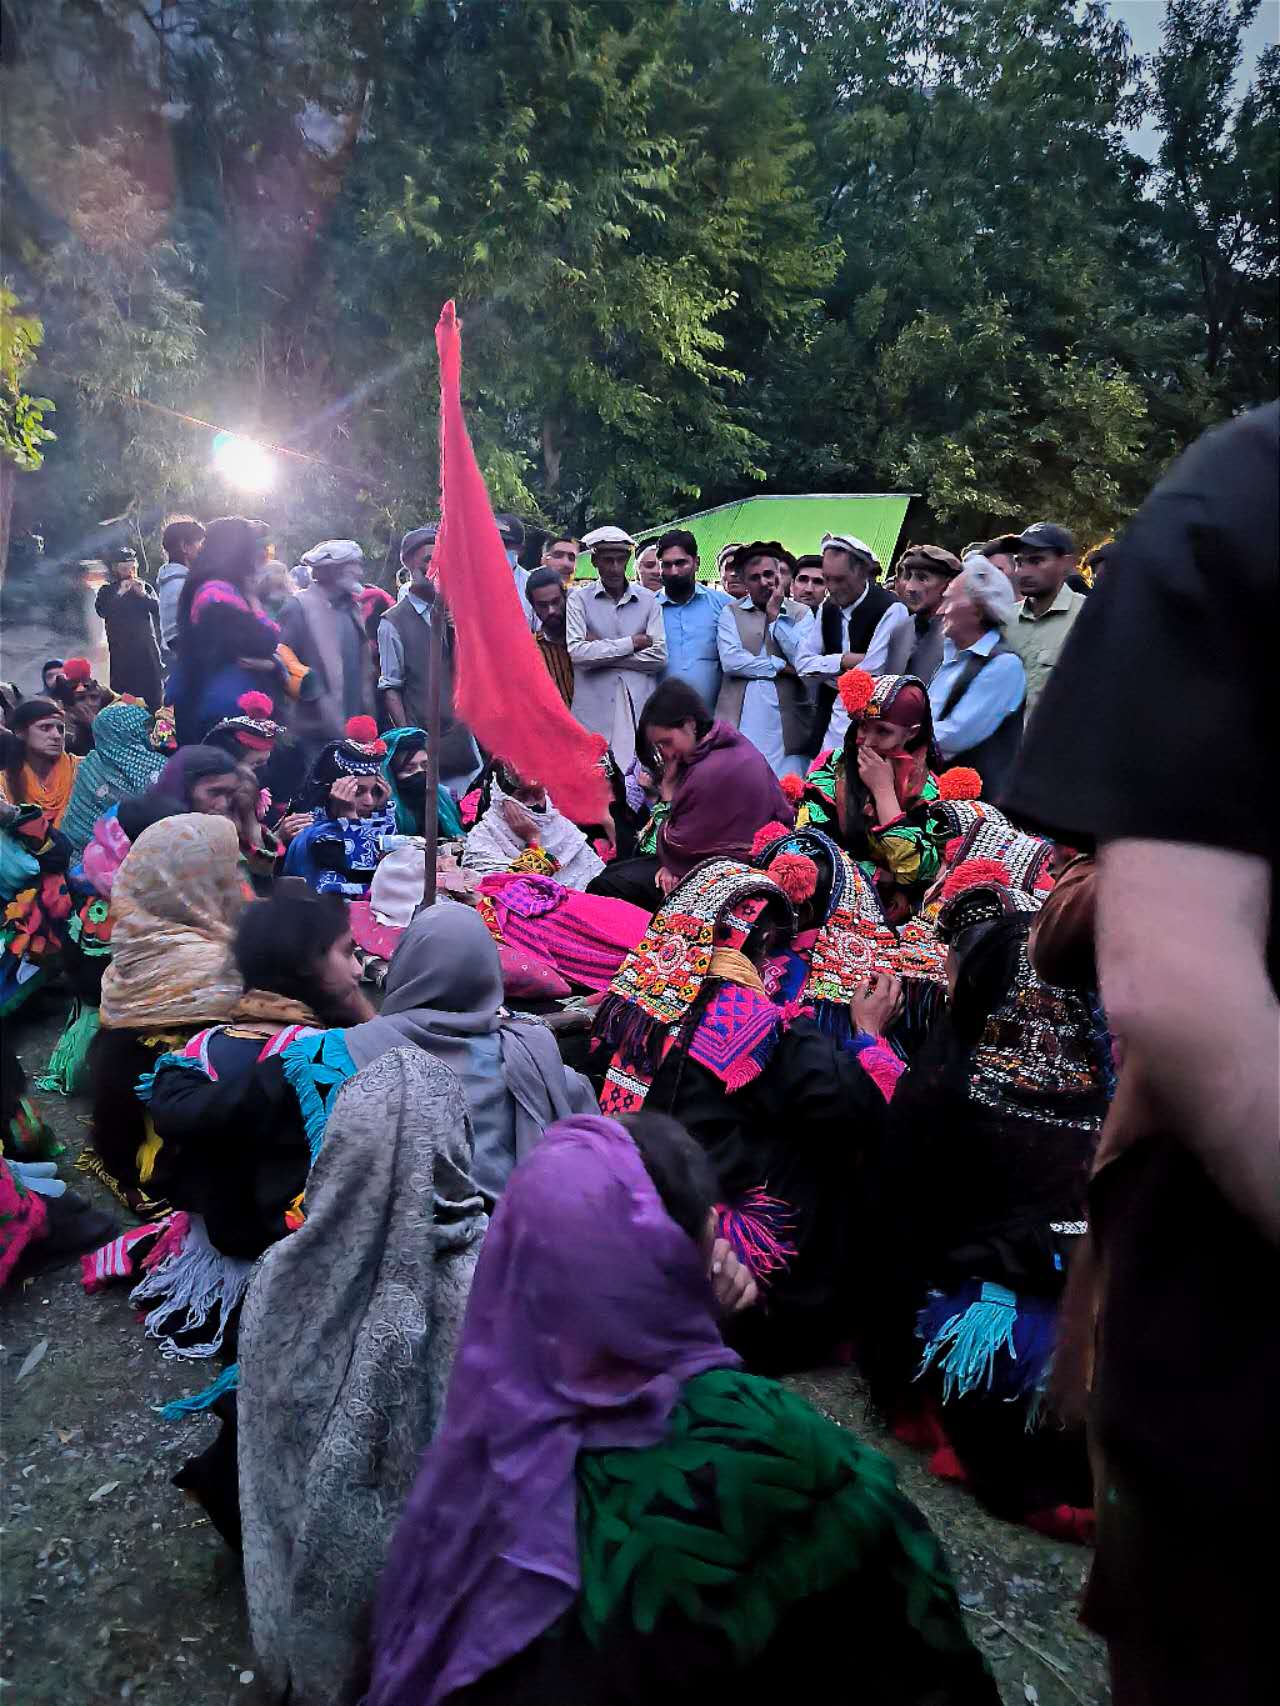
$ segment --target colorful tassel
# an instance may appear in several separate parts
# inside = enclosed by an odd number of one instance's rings
[[[767,1285],[770,1275],[785,1269],[796,1253],[796,1245],[791,1240],[794,1224],[788,1205],[759,1188],[750,1191],[736,1206],[717,1205],[718,1231],[762,1286]]]
[[[222,1396],[237,1389],[239,1384],[238,1362],[230,1365],[209,1385],[200,1392],[189,1397],[170,1401],[158,1407],[158,1412],[164,1420],[172,1422],[205,1412]]]
[[[75,1001],[43,1074],[35,1079],[36,1088],[44,1092],[69,1096],[84,1086],[89,1048],[99,1029],[100,1017],[98,1008]]]

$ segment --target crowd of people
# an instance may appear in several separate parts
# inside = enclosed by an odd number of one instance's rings
[[[177,1476],[242,1557],[254,1640],[267,1677],[294,1704],[691,1700],[716,1684],[763,1703],[816,1661],[860,1668],[860,1697],[887,1703],[995,1701],[936,1541],[881,1459],[776,1381],[832,1360],[857,1363],[885,1425],[1000,1518],[1102,1550],[1088,1610],[1116,1654],[1117,1701],[1253,1700],[1264,1652],[1260,1585],[1222,1562],[1221,1537],[1256,1495],[1274,1405],[1275,1158],[1265,1154],[1275,1004],[1272,842],[1254,825],[1255,634],[1213,577],[1258,574],[1256,606],[1275,607],[1276,410],[1244,418],[1189,452],[1120,540],[1082,566],[1067,529],[1044,521],[962,548],[908,544],[889,573],[860,538],[830,532],[810,557],[765,540],[728,545],[705,580],[694,535],[677,527],[640,545],[622,526],[547,538],[533,568],[518,518],[495,518],[536,667],[601,745],[607,816],[574,823],[541,782],[480,745],[457,710],[453,622],[432,570],[436,524],[404,534],[395,589],[382,588],[356,541],[327,539],[285,570],[261,521],[170,521],[156,594],[120,551],[97,600],[111,665],[104,684],[85,658],[50,658],[31,697],[12,693],[0,779],[5,1037],[0,1278],[78,1254],[87,1291],[127,1283],[145,1335],[194,1374],[174,1417],[214,1414],[220,1430]],[[1135,848],[1190,934],[1229,913],[1254,1050],[1214,1069],[1240,1118],[1229,1142],[1187,1086],[1178,951],[1160,948],[1169,993],[1143,985],[1151,908],[1106,926],[1141,887]],[[61,1178],[40,1096],[86,1094],[90,1139],[77,1162],[118,1204],[114,1226]],[[7,1033],[38,988],[68,1005],[53,1057],[29,1087]],[[1176,1308],[1188,1381],[1221,1377],[1192,1408],[1204,1441],[1243,1438],[1207,1476],[1193,1466],[1173,1367]],[[1178,784],[1167,724],[1214,764]],[[1202,1295],[1177,1263],[1201,1243],[1217,1271]],[[1095,1385],[1105,1418],[1089,1449],[1084,1393]],[[1187,1522],[1197,1562],[1180,1575],[1173,1533]]]

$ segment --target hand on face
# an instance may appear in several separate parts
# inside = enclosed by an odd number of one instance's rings
[[[527,846],[537,839],[538,827],[534,818],[527,808],[515,799],[507,798],[502,803],[502,814],[508,826]]]
[[[857,751],[858,772],[861,779],[873,794],[886,787],[892,789],[894,785],[892,762],[867,744],[859,744]]]

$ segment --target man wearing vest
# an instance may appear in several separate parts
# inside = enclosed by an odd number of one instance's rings
[[[902,673],[914,634],[907,609],[877,581],[882,567],[869,545],[854,536],[826,534],[822,542],[822,567],[828,594],[811,629],[803,637],[797,664],[799,674],[817,684],[816,712],[808,745],[809,755],[842,748],[849,717],[835,689],[840,674],[857,667],[872,675]]]
[[[914,676],[927,686],[941,664],[944,638],[941,605],[948,586],[961,571],[961,561],[945,549],[931,544],[909,545],[899,559],[895,573],[898,591],[912,618],[913,644],[905,664],[905,673]]]
[[[280,619],[282,641],[308,669],[312,670],[319,690],[314,697],[298,701],[292,714],[292,729],[309,763],[327,743],[341,738],[350,717],[374,713],[374,676],[370,651],[355,595],[362,590],[365,561],[360,545],[350,539],[323,540],[301,558],[312,582],[287,602]]]
[[[410,572],[409,590],[383,618],[378,627],[379,684],[384,726],[427,728],[431,624],[443,620],[441,656],[440,711],[441,746],[439,767],[440,781],[447,787],[462,790],[481,763],[472,735],[454,714],[453,635],[435,584],[428,573],[438,529],[432,524],[405,533],[401,547],[401,562]]]
[[[1021,659],[1002,635],[1017,611],[1017,600],[1007,577],[983,556],[970,555],[944,595],[941,606],[944,634],[942,662],[928,687],[935,740],[948,766],[966,766],[977,770],[983,780],[982,798],[998,803],[1021,741],[1027,680]]]
[[[812,612],[784,597],[780,566],[793,561],[780,543],[758,541],[741,548],[736,561],[746,589],[746,597],[728,603],[720,612],[716,637],[723,680],[715,707],[716,718],[740,729],[769,762],[776,775],[803,774],[807,766],[806,748],[811,734],[812,712],[795,665],[803,635],[815,624]]]

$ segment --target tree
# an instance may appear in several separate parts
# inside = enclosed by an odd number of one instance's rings
[[[1169,0],[1163,26],[1163,42],[1152,68],[1155,109],[1161,129],[1157,184],[1165,237],[1179,267],[1178,306],[1195,318],[1199,341],[1198,357],[1208,382],[1205,419],[1244,408],[1274,394],[1280,379],[1280,347],[1276,324],[1276,284],[1280,245],[1276,198],[1280,175],[1280,47],[1272,45],[1263,52],[1243,98],[1236,102],[1233,91],[1243,58],[1242,34],[1257,12],[1260,0]]]
[[[37,316],[19,312],[19,299],[6,279],[0,286],[0,578],[7,563],[14,490],[17,473],[38,471],[43,461],[43,446],[57,437],[44,423],[44,417],[55,408],[50,398],[30,395],[23,383],[44,337],[43,325]]]

